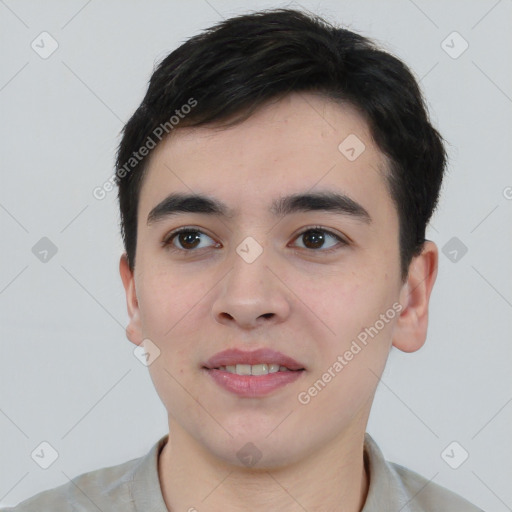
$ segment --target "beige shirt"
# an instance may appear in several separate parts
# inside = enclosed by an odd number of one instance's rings
[[[161,491],[158,474],[158,456],[167,440],[167,434],[157,442],[145,456],[115,466],[103,468],[79,475],[70,482],[55,488],[41,492],[12,508],[4,509],[4,512],[80,512],[89,511],[116,512],[168,512]],[[484,512],[452,492],[397,464],[386,461],[374,440],[366,432],[364,446],[365,457],[367,458],[370,478],[369,491],[362,512]],[[205,510],[204,506],[197,510]]]

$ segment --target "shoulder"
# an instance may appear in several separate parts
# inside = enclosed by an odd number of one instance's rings
[[[370,483],[366,502],[362,512],[392,512],[399,510],[406,512],[483,512],[482,510],[455,493],[411,470],[400,465],[386,460],[377,444],[367,432],[364,443],[365,463],[369,472]]]
[[[45,510],[59,512],[81,510],[102,510],[104,506],[114,503],[124,502],[127,511],[133,510],[129,507],[129,492],[128,488],[131,474],[140,459],[134,459],[119,465],[102,468],[79,475],[63,485],[43,491],[22,502],[13,508],[8,508],[3,512],[39,512]]]
[[[405,493],[414,505],[410,510],[421,512],[425,511],[448,512],[483,512],[482,510],[469,502],[459,495],[442,486],[431,481],[419,474],[398,464],[388,463],[400,481]]]
[[[102,468],[81,474],[63,485],[43,491],[23,501],[14,507],[4,509],[0,512],[40,512],[44,511],[61,512],[79,512],[105,510],[121,510],[131,512],[136,510],[135,503],[139,486],[158,486],[157,462],[159,450],[165,441],[166,437],[159,440],[146,455],[117,465]]]

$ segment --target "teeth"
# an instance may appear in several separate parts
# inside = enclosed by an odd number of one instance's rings
[[[239,375],[250,375],[252,374],[251,369],[251,365],[243,364],[237,364],[236,366],[235,373]]]
[[[239,375],[252,375],[256,376],[261,375],[265,375],[269,373],[275,373],[279,371],[291,371],[284,366],[281,366],[277,364],[258,364],[254,365],[244,364],[239,364],[233,365],[222,366],[217,369],[230,373],[235,373]]]
[[[251,375],[264,375],[268,374],[268,365],[266,364],[259,364],[257,365],[251,365],[253,366],[248,365],[250,370],[249,371]],[[238,364],[237,366],[237,371],[238,369]]]

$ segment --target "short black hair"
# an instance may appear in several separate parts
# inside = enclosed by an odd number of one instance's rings
[[[116,179],[121,218],[121,232],[130,268],[134,270],[137,235],[137,212],[141,187],[148,159],[146,153],[175,128],[207,125],[232,126],[246,119],[265,103],[294,92],[312,92],[356,108],[368,124],[373,139],[389,163],[386,175],[386,183],[397,210],[399,221],[400,263],[402,280],[406,279],[411,259],[420,253],[424,244],[426,227],[437,204],[446,162],[446,154],[441,136],[431,123],[419,85],[406,65],[369,39],[352,31],[333,25],[317,15],[288,8],[280,8],[253,12],[227,19],[189,39],[161,61],[150,78],[148,90],[142,102],[123,129],[116,160]]]

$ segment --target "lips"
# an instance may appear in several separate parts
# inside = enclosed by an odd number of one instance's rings
[[[217,369],[224,366],[233,366],[239,364],[253,365],[264,364],[277,364],[285,367],[293,371],[302,370],[306,369],[303,365],[292,358],[274,350],[265,348],[252,351],[245,351],[238,349],[228,349],[218,353],[213,356],[204,364],[204,368],[209,369]]]

